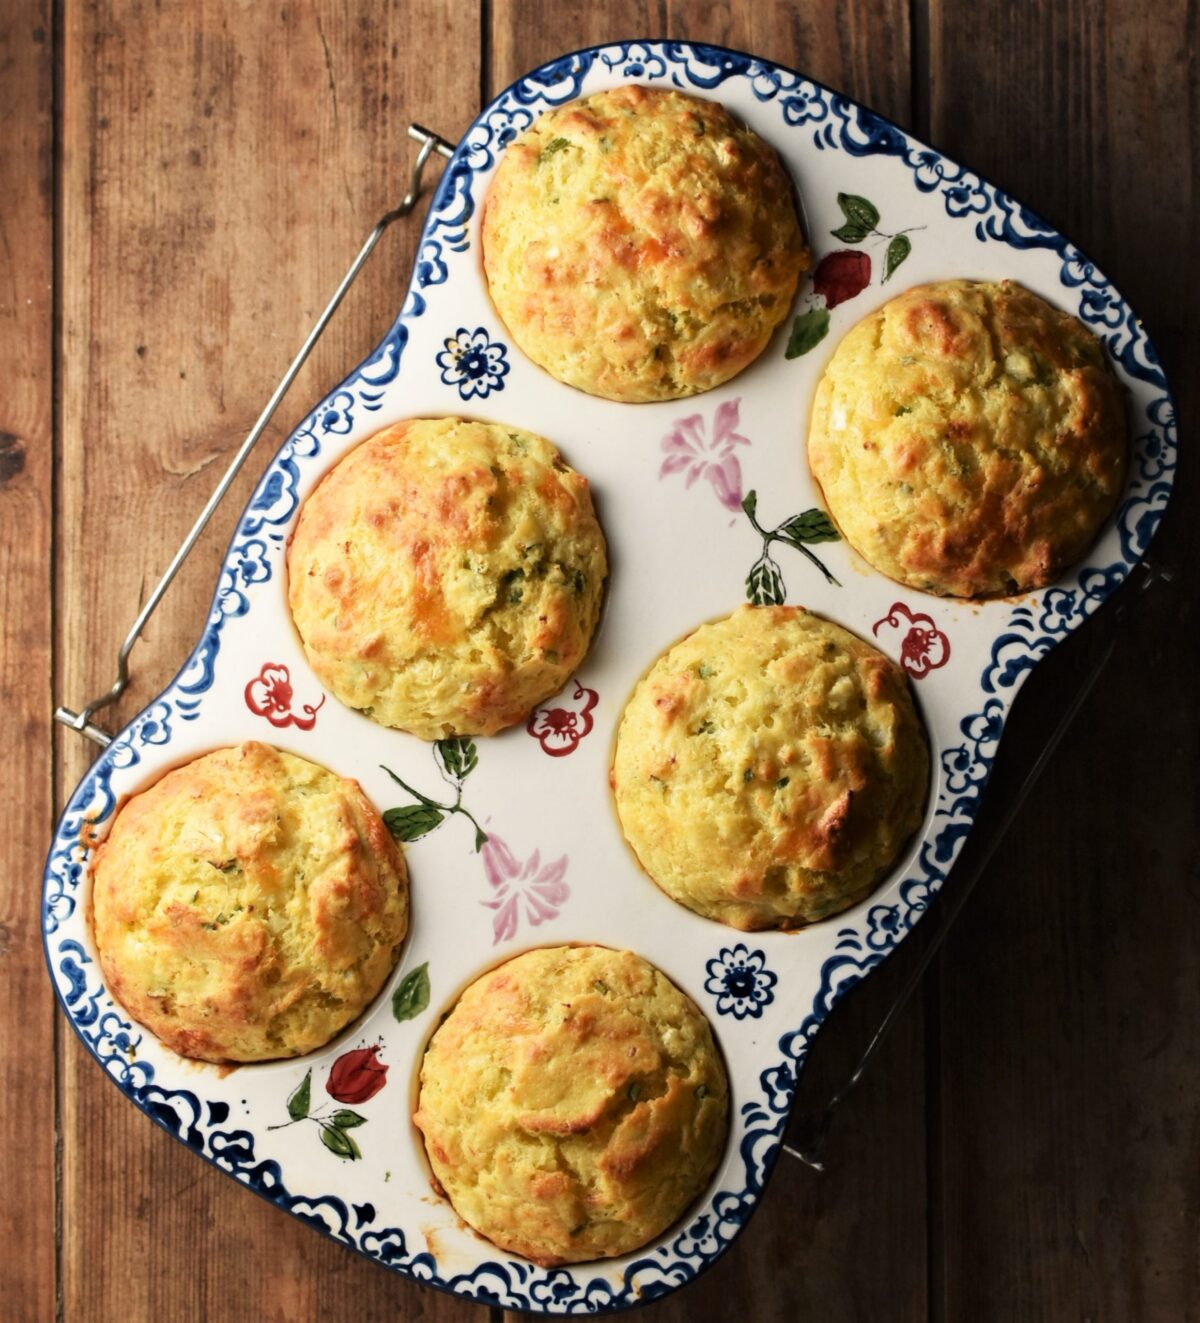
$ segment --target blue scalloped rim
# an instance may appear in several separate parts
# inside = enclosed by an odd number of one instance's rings
[[[801,1067],[815,1034],[842,995],[879,964],[928,908],[976,817],[1011,699],[1035,663],[1106,600],[1145,552],[1167,506],[1176,462],[1175,406],[1155,351],[1131,308],[1089,260],[1042,219],[978,176],[914,140],[882,117],[789,69],[723,47],[679,42],[632,41],[581,50],[544,65],[507,89],[472,124],[442,176],[423,232],[410,291],[400,315],[371,356],[319,404],[282,446],[264,475],[231,540],[201,640],[169,687],[121,732],[79,784],[59,823],[44,872],[43,939],[52,982],[70,1024],[114,1083],[158,1124],[239,1182],[339,1242],[422,1282],[498,1306],[542,1312],[600,1313],[648,1302],[695,1278],[734,1240],[757,1204],[777,1155]],[[1072,587],[1049,590],[1038,608],[1016,605],[980,679],[984,706],[961,722],[962,744],[942,752],[943,776],[931,835],[920,850],[918,875],[903,883],[896,903],[871,906],[862,924],[842,927],[807,1019],[778,1042],[783,1060],[760,1075],[761,1096],[742,1106],[744,1187],[722,1193],[667,1244],[628,1265],[619,1286],[599,1276],[583,1284],[570,1273],[511,1260],[485,1263],[470,1273],[444,1279],[430,1253],[409,1253],[402,1230],[378,1225],[374,1206],[289,1192],[277,1162],[257,1160],[250,1131],[228,1128],[228,1106],[155,1084],[153,1067],[136,1059],[142,1038],[85,967],[93,963],[77,940],[57,937],[60,923],[73,913],[86,861],[85,834],[113,812],[112,774],[140,762],[144,748],[169,742],[174,721],[191,722],[211,685],[224,622],[249,610],[248,589],[271,578],[267,548],[280,542],[297,503],[298,464],[319,454],[323,437],[347,432],[356,416],[379,409],[384,387],[396,377],[407,338],[406,323],[426,311],[423,291],[447,279],[445,253],[467,248],[475,176],[544,109],[578,97],[584,77],[599,62],[629,78],[712,91],[730,78],[745,77],[760,102],[777,104],[785,125],[810,129],[818,149],[895,157],[908,167],[919,191],[941,193],[948,216],[973,225],[978,240],[1049,250],[1060,256],[1062,285],[1078,294],[1080,313],[1124,370],[1156,391],[1135,431],[1134,471],[1128,496],[1116,514],[1122,560],[1080,570]]]

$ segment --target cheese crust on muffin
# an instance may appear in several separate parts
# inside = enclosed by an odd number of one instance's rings
[[[484,266],[494,305],[523,353],[559,380],[593,395],[628,403],[672,399],[711,389],[742,371],[764,348],[787,312],[808,259],[789,179],[773,149],[716,103],[677,92],[627,85],[551,110],[506,149],[487,194],[482,233]]]
[[[347,454],[323,479],[302,507],[288,553],[289,604],[310,665],[339,700],[380,722],[432,741],[453,735],[487,735],[525,719],[537,704],[558,691],[585,656],[597,623],[607,567],[606,548],[585,478],[566,465],[553,445],[537,435],[497,424],[443,418],[401,422],[380,432]]]
[[[1128,456],[1126,421],[1117,385],[1098,341],[1078,320],[1012,282],[952,280],[909,289],[858,323],[838,345],[816,393],[808,445],[809,462],[833,517],[850,544],[877,570],[906,585],[935,594],[972,597],[1017,593],[1045,586],[1086,551],[1123,490]]]
[[[173,771],[123,805],[94,857],[92,903],[95,941],[108,988],[129,1013],[177,1053],[216,1062],[248,1062],[301,1055],[322,1047],[372,1002],[393,970],[408,927],[408,881],[403,855],[357,782],[258,742],[210,753]]]
[[[631,952],[586,945],[535,950],[509,961],[472,984],[433,1036],[422,1066],[416,1116],[437,1181],[460,1218],[500,1248],[546,1266],[615,1256],[635,1250],[668,1229],[703,1190],[720,1160],[727,1131],[728,1082],[708,1024],[698,1007],[656,968]]]
[[[893,662],[847,631],[798,607],[744,607],[728,617],[702,626],[658,659],[636,688],[619,725],[612,780],[621,828],[646,872],[673,900],[705,916],[744,930],[799,927],[843,910],[875,889],[921,821],[929,779],[929,750],[903,674]]]

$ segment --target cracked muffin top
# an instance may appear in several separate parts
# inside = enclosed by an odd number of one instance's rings
[[[217,1062],[249,1062],[300,1055],[321,1048],[376,997],[396,963],[408,924],[408,881],[403,855],[358,783],[264,744],[250,742],[206,755],[172,771],[124,804],[93,858],[92,927],[107,986],[131,1015],[181,1055]]]
[[[1017,593],[1048,585],[1085,552],[1118,499],[1125,482],[1128,442],[1122,399],[1099,342],[1079,321],[1011,281],[993,283],[953,280],[911,288],[857,324],[838,345],[815,396],[808,446],[809,461],[832,516],[851,545],[876,569],[902,583],[929,593],[972,598]]]
[[[711,389],[734,376],[759,355],[786,314],[808,259],[789,178],[772,148],[717,103],[670,91],[627,85],[570,103],[545,114],[506,149],[486,197],[482,235],[484,266],[493,302],[521,350],[560,381],[594,395],[629,403],[673,399]]]
[[[340,701],[382,723],[432,741],[453,735],[487,735],[525,719],[534,706],[558,690],[584,658],[597,623],[607,566],[605,540],[595,515],[586,479],[566,465],[553,445],[539,436],[504,425],[444,418],[404,421],[381,431],[348,453],[320,482],[302,507],[288,553],[289,603],[307,656],[315,672]]]
[[[633,953],[598,946],[539,948],[509,961],[472,983],[434,1035],[422,1063],[418,1109],[415,1115],[437,1181],[460,1217],[499,1247],[545,1266],[623,1255],[655,1238],[681,1216],[708,1183],[724,1148],[728,1118],[728,1081],[708,1024],[698,1007],[655,967]]]
[[[622,830],[646,872],[672,900],[738,929],[796,928],[846,909],[875,889],[920,823],[929,785],[929,749],[903,673],[890,659],[845,630],[798,607],[744,607],[728,617],[702,626],[658,659],[636,688],[619,725],[611,780]]]

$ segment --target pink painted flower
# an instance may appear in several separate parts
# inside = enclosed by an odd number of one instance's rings
[[[522,866],[504,841],[493,832],[482,847],[482,857],[487,878],[494,892],[493,898],[480,902],[495,912],[493,919],[493,945],[514,936],[517,930],[522,902],[527,920],[534,926],[557,916],[570,893],[565,880],[568,859],[565,855],[553,863],[542,866],[538,849]]]
[[[949,659],[951,650],[948,636],[938,629],[932,617],[923,613],[912,613],[902,602],[893,604],[888,614],[873,625],[873,635],[878,638],[882,629],[903,632],[899,650],[899,661],[902,668],[915,679],[923,678],[929,672],[945,665]]]
[[[706,477],[722,504],[731,511],[739,511],[742,502],[741,471],[735,447],[751,443],[738,432],[740,398],[723,402],[716,410],[711,437],[707,435],[703,417],[697,413],[679,421],[660,444],[665,457],[660,468],[660,478],[686,470],[686,487],[691,487],[698,478]]]
[[[316,705],[301,705],[300,714],[292,712],[293,692],[288,666],[281,664],[265,663],[258,675],[246,685],[244,693],[245,703],[254,714],[265,717],[274,727],[281,728],[294,725],[301,730],[311,730],[315,724],[316,714],[325,701],[325,694]]]
[[[591,731],[594,723],[591,714],[598,701],[598,693],[576,681],[575,690],[570,700],[560,700],[574,706],[556,706],[535,709],[527,723],[527,732],[539,741],[543,751],[554,758],[569,755]]]

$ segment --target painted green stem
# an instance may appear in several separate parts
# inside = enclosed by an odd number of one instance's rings
[[[799,551],[819,570],[831,585],[841,587],[840,583],[817,556],[803,545],[781,537],[778,530],[782,525],[773,530],[764,529],[757,520],[753,510],[744,506],[745,512],[755,530],[763,538],[763,555],[767,555],[772,544],[781,541]]]
[[[379,765],[387,774],[410,795],[425,806],[447,814],[459,814],[466,817],[475,829],[476,835],[476,850],[478,851],[487,840],[487,834],[467,808],[462,803],[463,785],[461,781],[455,781],[457,795],[454,804],[443,804],[424,795],[406,782],[385,765]]]

